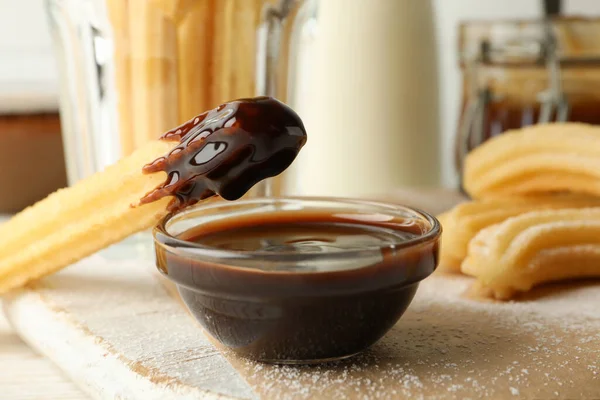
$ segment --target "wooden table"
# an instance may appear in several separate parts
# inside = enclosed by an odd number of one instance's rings
[[[0,314],[0,398],[7,400],[45,399],[52,400],[80,400],[88,398],[48,359],[34,351],[24,343],[9,325],[4,315]]]

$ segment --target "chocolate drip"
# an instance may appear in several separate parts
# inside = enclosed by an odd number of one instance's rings
[[[141,199],[142,204],[153,202],[166,196],[175,196],[169,206],[169,211],[175,211],[217,194],[227,200],[236,200],[246,193],[250,188],[263,179],[280,174],[291,164],[306,141],[306,131],[300,118],[290,107],[268,96],[236,100],[223,104],[212,110],[201,114],[163,135],[161,140],[179,141],[178,145],[167,154],[144,166],[143,173],[167,172],[168,177],[166,181]]]

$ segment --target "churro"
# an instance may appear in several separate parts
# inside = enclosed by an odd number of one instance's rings
[[[135,148],[132,116],[133,112],[131,78],[132,73],[131,68],[131,57],[129,23],[128,13],[129,7],[129,0],[107,0],[106,5],[112,28],[112,37],[114,45],[115,81],[115,85],[117,89],[117,110],[119,126],[119,134],[121,145],[121,156],[128,156]]]
[[[181,121],[187,120],[196,114],[198,109],[206,109],[212,103],[210,97],[210,87],[214,79],[213,74],[212,62],[214,21],[213,17],[215,5],[213,0],[201,0],[194,3],[186,12],[186,16],[179,24],[177,30],[178,75],[179,113]],[[231,97],[245,97],[235,95]]]
[[[440,220],[444,229],[440,255],[440,265],[438,270],[449,272],[460,272],[460,265],[467,255],[469,242],[482,230],[487,227],[502,222],[511,217],[535,210],[575,208],[600,207],[600,198],[586,196],[566,194],[562,195],[544,195],[524,197],[513,197],[478,200],[462,203],[444,214]]]
[[[301,120],[289,107],[271,98],[263,97],[234,101],[202,114],[163,135],[161,140],[152,140],[114,165],[68,188],[60,190],[18,214],[0,227],[0,294],[56,271],[134,233],[151,227],[166,214],[219,194],[223,199],[232,200],[240,197],[260,180],[279,174],[291,163],[306,141],[306,133]]]
[[[480,231],[470,243],[467,257],[461,266],[462,272],[476,277],[483,288],[488,289],[495,298],[508,299],[518,292],[528,291],[533,287],[542,283],[568,279],[588,277],[600,277],[600,207],[588,209],[573,209],[534,211],[510,218],[499,224],[493,225]]]
[[[152,140],[156,131],[164,131],[194,116],[198,111],[232,98],[243,98],[255,95],[257,38],[256,33],[260,25],[264,6],[275,0],[107,0],[106,4],[112,30],[112,41],[114,45],[114,75],[122,156],[128,155],[135,149]]]
[[[477,199],[504,196],[527,195],[560,192],[579,193],[600,196],[600,128],[589,125],[576,123],[534,125],[524,129],[507,132],[488,141],[470,153],[465,160],[464,179],[464,188],[470,196]]]
[[[464,172],[464,188],[474,200],[459,205],[441,216],[444,229],[441,251],[440,269],[455,272],[461,271],[478,279],[474,285],[480,292],[499,299],[507,299],[542,283],[567,279],[600,276],[600,182],[600,127],[579,123],[562,123],[537,125],[504,133],[488,141],[470,153],[466,158]]]
[[[156,138],[156,132],[164,132],[181,122],[179,118],[178,77],[177,28],[174,22],[163,14],[163,10],[147,0],[129,0],[129,46],[131,59],[130,64],[131,68],[130,79],[132,123],[135,149]]]

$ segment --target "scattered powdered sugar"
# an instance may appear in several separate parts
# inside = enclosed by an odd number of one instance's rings
[[[389,364],[379,364],[379,360],[372,355],[366,354],[356,357],[355,361],[334,363],[312,366],[264,365],[249,361],[245,362],[249,372],[248,380],[260,380],[258,389],[260,393],[266,394],[268,398],[289,399],[313,398],[317,397],[342,399],[353,398],[387,398],[416,393],[418,398],[423,398],[417,391],[423,389],[424,385],[418,376],[410,373],[411,369]],[[394,387],[387,385],[390,378],[395,381]]]
[[[461,276],[433,276],[422,284],[417,295],[417,300],[412,306],[427,307],[431,304],[439,303],[450,304],[457,307],[484,311],[490,313],[512,314],[517,316],[530,315],[564,321],[564,327],[568,329],[581,328],[587,328],[586,323],[600,326],[600,308],[597,301],[600,297],[600,286],[598,281],[587,284],[583,283],[558,286],[548,286],[536,290],[532,296],[519,301],[497,302],[475,301],[464,296],[473,281],[469,278]],[[542,327],[544,324],[537,321],[529,321],[530,326]]]
[[[600,289],[598,285],[580,285],[566,290],[552,290],[518,302],[483,302],[470,299],[462,295],[472,282],[466,277],[434,276],[423,282],[412,305],[400,321],[383,339],[362,355],[341,362],[312,366],[278,366],[245,361],[243,375],[262,399],[284,399],[333,398],[339,399],[456,398],[492,397],[497,398],[523,397],[552,398],[560,397],[583,398],[600,398],[600,309],[597,305]]]

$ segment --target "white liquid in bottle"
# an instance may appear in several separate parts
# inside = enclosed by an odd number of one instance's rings
[[[287,194],[341,196],[356,197],[382,193],[398,187],[437,185],[439,177],[437,83],[434,38],[431,6],[428,1],[398,0],[320,0],[318,4],[316,27],[305,26],[299,48],[294,87],[289,103],[304,118],[309,140],[285,178],[285,190]]]

